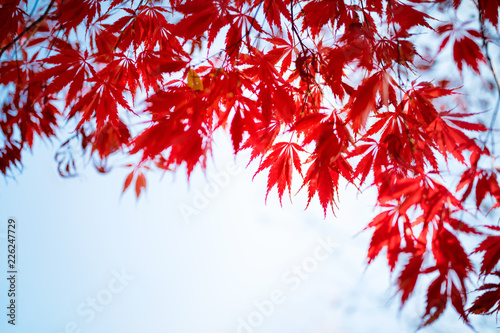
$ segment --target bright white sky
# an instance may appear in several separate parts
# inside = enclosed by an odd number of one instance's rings
[[[5,313],[0,324],[1,332],[83,333],[136,332],[272,333],[415,332],[423,306],[423,290],[418,291],[417,302],[411,302],[398,314],[399,303],[382,257],[365,271],[365,256],[370,234],[365,232],[354,238],[373,215],[373,198],[369,191],[358,197],[352,190],[342,191],[340,208],[335,218],[330,212],[325,220],[316,199],[305,212],[305,191],[294,198],[293,206],[286,198],[283,208],[278,205],[276,192],[270,194],[267,206],[264,202],[267,174],[263,173],[251,181],[256,165],[245,168],[247,159],[232,159],[230,143],[221,135],[215,151],[216,168],[211,165],[205,177],[200,171],[194,174],[189,185],[182,170],[175,174],[149,175],[147,194],[137,202],[131,192],[120,196],[126,170],[116,169],[107,175],[98,175],[90,166],[76,179],[59,178],[53,156],[57,145],[38,144],[33,155],[26,154],[23,173],[15,181],[2,179],[0,187],[1,236],[5,237],[7,218],[14,217],[19,227],[17,237],[18,275],[17,324],[15,328],[6,324]],[[234,173],[187,224],[178,207],[191,205],[214,177],[223,175],[228,165],[235,167],[239,172]],[[437,324],[420,332],[470,332],[450,310]],[[495,321],[473,320],[479,332],[495,332]],[[0,270],[6,272],[6,239],[0,237]],[[0,290],[3,312],[5,312],[7,281],[2,279]]]

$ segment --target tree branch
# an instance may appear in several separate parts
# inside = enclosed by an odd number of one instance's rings
[[[11,48],[19,39],[32,29],[39,24],[45,19],[49,12],[55,2],[55,0],[51,0],[45,12],[35,21],[30,25],[27,27],[17,36],[9,43],[0,50],[0,57],[2,56],[4,52]]]
[[[489,67],[492,73],[495,82],[497,93],[498,93],[497,100],[490,123],[488,135],[486,139],[486,142],[491,135],[491,148],[493,155],[495,148],[495,142],[493,134],[494,130],[495,123],[500,109],[500,83],[489,53],[489,43],[488,38],[486,35],[486,28],[484,22],[484,17],[483,17],[479,3],[478,4],[480,27],[483,42],[483,46],[486,60]]]

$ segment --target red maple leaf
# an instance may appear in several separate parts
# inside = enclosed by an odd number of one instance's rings
[[[260,172],[268,168],[269,168],[268,182],[266,196],[266,200],[271,189],[275,186],[277,186],[279,198],[281,204],[283,194],[286,188],[288,188],[289,194],[291,199],[291,190],[293,171],[295,168],[302,176],[301,163],[298,152],[304,152],[304,149],[295,143],[280,142],[273,145],[269,154],[261,163],[255,175]]]

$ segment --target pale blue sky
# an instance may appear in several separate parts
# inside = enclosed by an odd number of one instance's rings
[[[118,168],[107,175],[99,175],[89,166],[79,178],[65,179],[59,177],[53,157],[56,145],[36,144],[34,155],[25,154],[23,173],[15,181],[2,179],[0,187],[0,225],[5,229],[7,217],[14,217],[18,224],[18,310],[16,327],[7,326],[4,313],[0,325],[2,332],[32,332],[51,333],[72,332],[91,333],[118,332],[253,333],[414,332],[423,306],[423,290],[418,290],[416,300],[409,303],[402,313],[398,314],[399,300],[394,298],[387,267],[382,257],[365,271],[365,259],[370,233],[353,238],[373,216],[373,198],[369,191],[358,197],[352,189],[340,192],[341,202],[336,218],[329,212],[325,220],[316,199],[305,212],[305,191],[297,196],[291,205],[286,197],[281,209],[275,192],[270,193],[267,206],[264,202],[267,174],[263,173],[251,181],[256,165],[246,168],[245,156],[235,161],[231,155],[231,146],[224,136],[219,136],[215,154],[215,167],[211,164],[206,176],[197,171],[188,186],[184,172],[163,175],[149,174],[147,194],[137,201],[130,191],[121,197],[121,190],[126,171]],[[193,205],[193,199],[217,176],[234,163],[240,172],[232,175],[188,224],[183,219],[178,207]],[[423,332],[469,332],[452,310],[436,324]],[[6,241],[0,238],[0,269],[6,272]],[[475,319],[479,332],[494,332],[494,318],[487,321],[488,329]],[[0,297],[3,305],[6,301],[6,282],[2,279]],[[329,254],[321,245],[334,244]]]

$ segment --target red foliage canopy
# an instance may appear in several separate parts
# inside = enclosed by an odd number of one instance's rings
[[[33,3],[26,0],[0,0],[0,84],[2,88],[0,172],[9,177],[21,164],[23,152],[32,148],[35,138],[53,138],[69,126],[72,134],[55,154],[61,176],[73,176],[77,167],[76,155],[91,157],[99,171],[107,172],[107,161],[115,154],[138,155],[124,184],[124,191],[134,182],[137,198],[146,186],[145,171],[152,169],[173,170],[184,165],[189,175],[198,165],[205,169],[215,130],[228,130],[236,153],[249,148],[253,159],[261,160],[257,173],[269,169],[267,194],[276,185],[280,201],[286,189],[290,193],[293,178],[302,177],[302,187],[307,187],[309,201],[317,194],[324,211],[337,204],[339,182],[346,181],[359,188],[368,185],[377,189],[380,212],[366,227],[374,231],[368,252],[369,263],[384,251],[391,271],[398,269],[396,283],[404,305],[423,275],[431,276],[422,325],[431,324],[450,303],[467,324],[469,314],[489,314],[500,310],[500,291],[498,264],[500,257],[500,228],[490,225],[484,214],[500,206],[500,189],[494,164],[494,123],[499,107],[493,108],[489,127],[482,124],[471,100],[475,96],[462,78],[474,76],[487,97],[500,91],[490,54],[497,43],[500,0],[435,0],[431,1],[325,0],[164,0],[52,0]],[[479,296],[470,305],[467,300],[470,277],[480,275]],[[469,254],[461,241],[466,234],[476,235],[477,248]],[[471,256],[478,252],[482,257],[479,267],[474,267]],[[445,166],[463,173],[456,178]],[[468,21],[459,20],[466,12]]]

